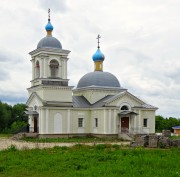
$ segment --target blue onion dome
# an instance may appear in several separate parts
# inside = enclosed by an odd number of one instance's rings
[[[99,48],[98,48],[96,52],[92,57],[92,58],[94,62],[99,61],[104,61],[105,57],[103,53],[101,52]]]
[[[45,27],[46,31],[52,31],[53,29],[53,27],[50,21],[48,21],[47,25]]]
[[[51,48],[58,49],[62,49],[62,46],[59,40],[52,36],[53,27],[50,21],[50,19],[48,19],[48,22],[46,26],[45,25],[45,29],[47,32],[47,36],[41,39],[38,44],[37,46],[37,50],[39,48]]]

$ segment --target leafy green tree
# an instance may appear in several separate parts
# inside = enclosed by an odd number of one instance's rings
[[[161,132],[163,130],[172,130],[172,127],[175,126],[179,126],[180,124],[180,119],[174,118],[173,117],[165,118],[163,116],[157,115],[159,116],[156,116],[155,126],[156,128],[156,132]]]
[[[27,106],[24,104],[17,104],[13,106],[12,111],[12,122],[17,121],[25,121],[26,122],[27,121],[27,117],[24,112],[25,111]]]
[[[26,124],[27,124],[27,117],[24,112],[26,108],[26,105],[24,104],[17,104],[13,106],[6,104],[8,103],[2,103],[0,100],[0,132],[7,132],[7,133],[12,129],[13,131],[20,128]]]
[[[15,133],[21,129],[23,127],[27,125],[26,122],[22,121],[17,121],[13,122],[8,130],[9,133]]]
[[[161,132],[165,126],[165,122],[164,117],[163,117],[159,115],[157,117],[156,115],[155,124],[156,132]]]
[[[0,102],[0,131],[1,131],[5,128],[9,126],[10,126],[10,122],[12,113],[12,106],[10,106],[6,103],[4,103]]]

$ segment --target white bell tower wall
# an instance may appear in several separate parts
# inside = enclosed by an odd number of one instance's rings
[[[60,49],[51,49],[43,48],[41,49],[37,49],[31,52],[30,51],[32,66],[32,75],[31,86],[28,90],[30,95],[33,93],[37,93],[40,97],[41,99],[45,101],[58,102],[72,102],[72,89],[73,87],[68,86],[67,71],[67,67],[68,55],[71,51]]]

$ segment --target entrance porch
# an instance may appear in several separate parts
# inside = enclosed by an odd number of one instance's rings
[[[139,115],[138,114],[132,111],[123,111],[118,114],[119,116],[119,129],[118,134],[133,134],[135,133],[134,129],[135,131],[134,122],[135,116]]]
[[[39,131],[39,116],[38,112],[34,111],[25,111],[25,112],[29,117],[28,124],[29,122],[29,133],[38,133]]]

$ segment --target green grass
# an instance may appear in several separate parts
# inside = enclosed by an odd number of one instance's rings
[[[43,149],[23,150],[19,151],[13,145],[6,150],[0,152],[0,176],[3,177],[70,177],[179,177],[180,175],[179,160],[180,148],[164,150],[158,149],[145,149],[141,148],[131,149],[121,149],[119,145],[102,144],[94,146],[87,146],[78,144],[70,148],[66,147],[56,147],[49,149]]]
[[[171,136],[170,139],[180,139],[180,136]]]
[[[70,143],[74,142],[79,143],[98,142],[118,142],[123,141],[115,138],[99,138],[89,137],[85,137],[69,138],[40,138],[42,139],[36,138],[31,138],[28,137],[20,139],[28,142],[44,142],[42,143],[47,142],[61,142]]]
[[[0,134],[0,138],[8,138],[12,136],[11,134]]]

